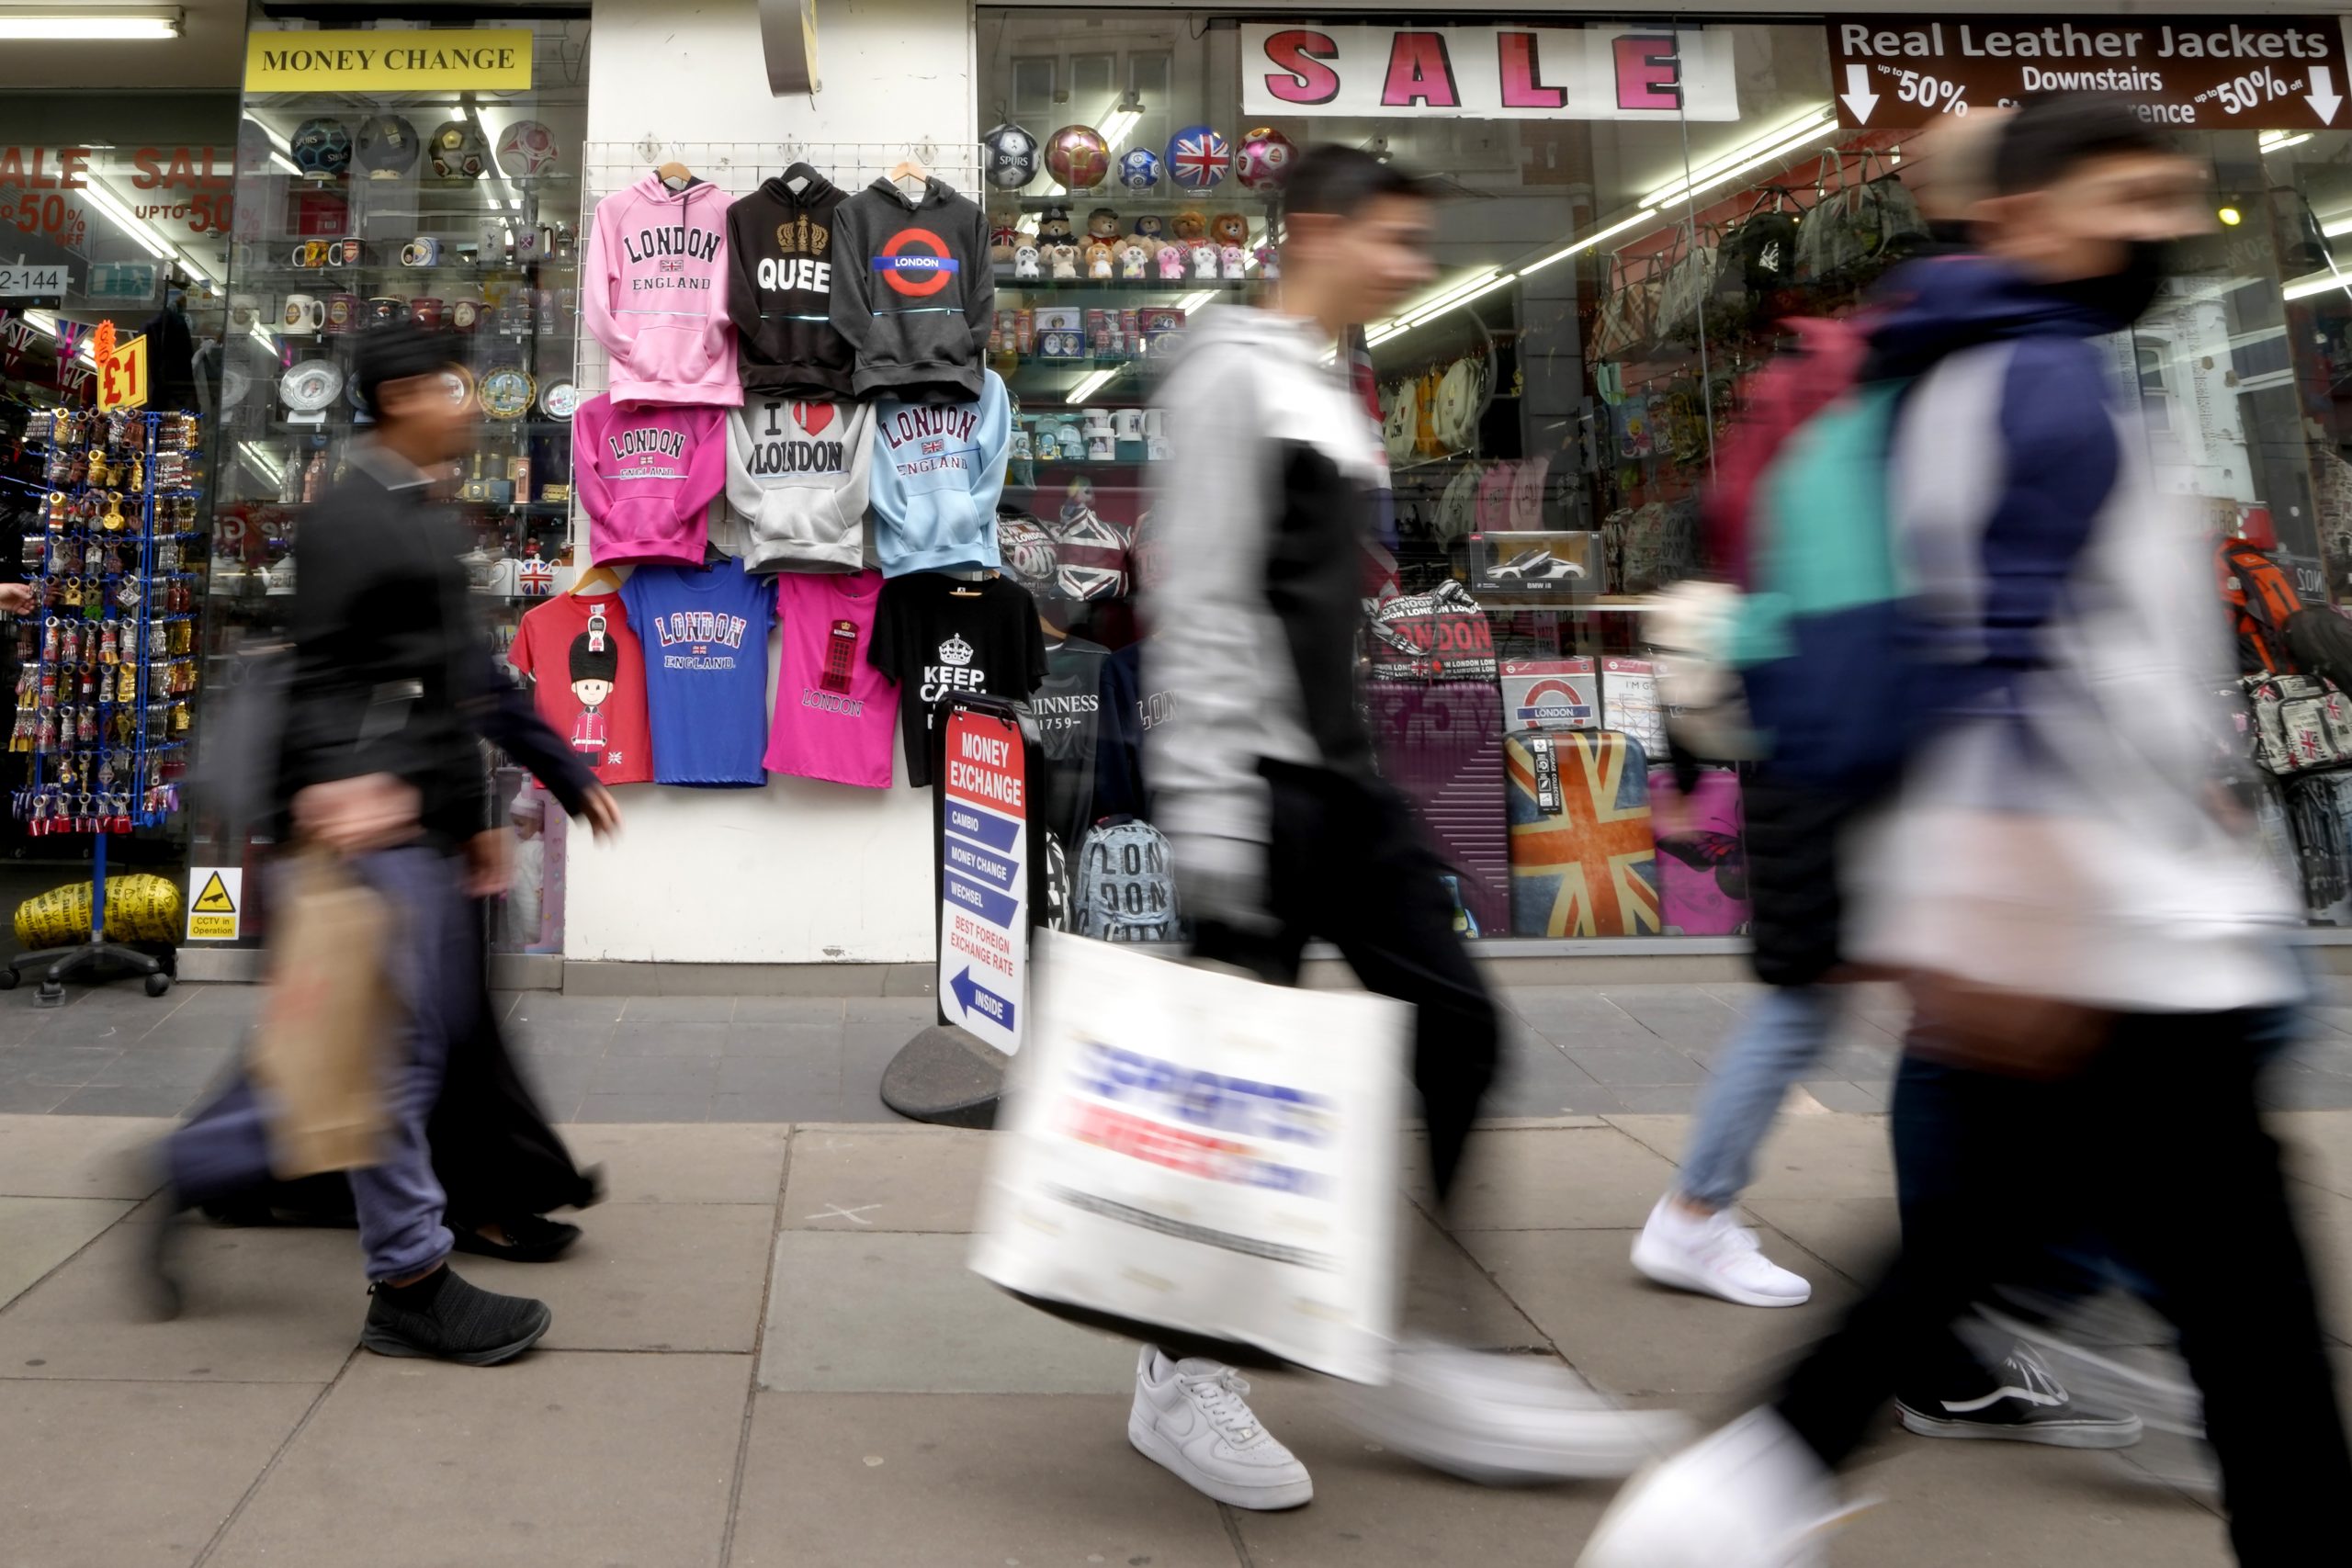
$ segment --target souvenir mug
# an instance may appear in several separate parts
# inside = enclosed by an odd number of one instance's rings
[[[461,297],[448,301],[447,307],[447,318],[451,328],[458,333],[471,333],[483,324],[485,313],[484,302],[478,298]]]
[[[401,258],[402,265],[409,267],[431,267],[438,265],[441,254],[441,242],[435,237],[421,236],[409,242],[401,248]]]
[[[307,336],[319,333],[326,321],[326,305],[315,296],[301,293],[288,295],[277,315],[280,330],[288,335]]]
[[[324,265],[330,266],[361,265],[365,259],[363,243],[357,237],[347,237],[326,243]]]
[[[439,329],[443,322],[444,301],[436,297],[418,297],[409,301],[409,313],[412,321],[417,325],[429,331]]]
[[[407,303],[399,297],[381,296],[370,298],[366,303],[366,320],[369,326],[382,326],[393,324],[403,319],[407,313]]]
[[[291,265],[301,268],[319,268],[327,265],[328,242],[317,240],[298,242],[290,250]]]
[[[229,297],[228,309],[229,330],[237,333],[248,333],[259,323],[264,315],[259,297],[249,293],[233,293]]]
[[[1117,439],[1124,442],[1144,439],[1144,410],[1127,408],[1116,411],[1113,417]]]
[[[350,293],[335,293],[327,298],[323,329],[329,334],[344,334],[356,330],[365,323],[367,304],[360,297]]]

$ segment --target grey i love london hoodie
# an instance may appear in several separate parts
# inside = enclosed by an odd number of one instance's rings
[[[729,506],[742,520],[749,536],[741,556],[749,571],[857,571],[864,564],[870,450],[876,420],[871,405],[799,400],[753,392],[727,418],[727,491]]]
[[[994,277],[988,247],[988,220],[978,206],[934,176],[911,201],[888,179],[879,179],[835,209],[831,308],[833,324],[856,349],[854,392],[861,400],[887,396],[917,402],[967,402],[979,396],[995,302]]]

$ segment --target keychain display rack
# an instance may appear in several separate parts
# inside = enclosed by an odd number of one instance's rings
[[[164,996],[176,970],[169,946],[161,956],[106,938],[107,841],[111,836],[162,825],[175,812],[197,666],[195,635],[198,576],[200,421],[194,413],[56,409],[35,416],[28,444],[47,448],[41,527],[26,535],[24,567],[38,603],[18,626],[21,665],[12,750],[30,755],[27,782],[11,804],[31,835],[88,834],[93,841],[90,934],[81,944],[18,954],[0,974],[0,988],[12,988],[26,970],[41,970],[40,1001],[62,1003],[66,977],[109,967],[141,975],[149,996]]]

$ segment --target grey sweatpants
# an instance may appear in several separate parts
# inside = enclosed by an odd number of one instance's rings
[[[391,903],[397,922],[387,952],[390,986],[401,1007],[398,1043],[384,1090],[390,1121],[379,1163],[348,1172],[370,1281],[413,1275],[447,1258],[453,1241],[443,1222],[445,1195],[433,1169],[426,1132],[452,1047],[473,1029],[477,999],[469,959],[471,906],[463,894],[460,863],[432,848],[406,847],[359,857],[350,863],[356,876]],[[251,1082],[242,1075],[167,1140],[166,1162],[176,1201],[194,1206],[243,1191],[269,1175],[266,1120]]]

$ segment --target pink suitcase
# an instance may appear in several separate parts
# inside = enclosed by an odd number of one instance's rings
[[[1657,845],[1662,925],[1668,935],[1737,935],[1746,932],[1750,919],[1738,782],[1732,769],[1702,768],[1690,797],[1679,797],[1671,768],[1658,767],[1648,775]]]
[[[1384,776],[1412,800],[1441,857],[1458,880],[1458,897],[1482,934],[1499,935],[1510,931],[1510,840],[1506,809],[1502,713],[1497,687],[1491,681],[1429,684],[1374,683],[1365,692]]]

